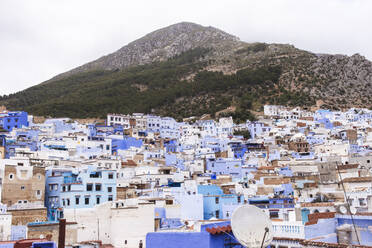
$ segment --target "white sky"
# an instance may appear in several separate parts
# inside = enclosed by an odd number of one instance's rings
[[[194,22],[206,26],[214,26],[239,37],[242,41],[253,42],[257,41],[293,44],[299,48],[319,53],[338,53],[351,55],[355,53],[359,53],[372,60],[372,0],[366,0],[212,0],[160,0],[156,1],[148,0],[105,0],[0,0],[0,95],[13,93],[44,81],[58,74],[115,51],[130,42],[154,30],[182,21]]]

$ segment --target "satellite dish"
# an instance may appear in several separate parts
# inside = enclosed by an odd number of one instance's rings
[[[350,210],[351,214],[355,215],[357,213],[357,209],[356,208],[352,206],[351,208],[350,206]]]
[[[261,246],[265,247],[269,246],[273,238],[272,225],[271,221],[265,213],[260,209],[252,205],[242,205],[234,211],[232,215],[231,222],[232,231],[237,240],[245,247],[254,248],[260,248]]]
[[[340,205],[339,210],[342,214],[347,214],[347,210],[345,206],[341,206]]]

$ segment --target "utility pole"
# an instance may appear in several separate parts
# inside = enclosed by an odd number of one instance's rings
[[[59,222],[59,229],[58,244],[58,248],[64,248],[65,246],[65,239],[66,223],[66,219],[60,219]]]

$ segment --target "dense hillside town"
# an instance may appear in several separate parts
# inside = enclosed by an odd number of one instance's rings
[[[272,247],[345,247],[349,245],[372,246],[372,110],[352,108],[346,111],[319,110],[313,111],[276,105],[264,105],[264,112],[257,120],[234,124],[232,117],[213,119],[191,117],[179,122],[172,118],[136,113],[129,115],[111,113],[104,121],[93,123],[82,123],[69,118],[47,119],[39,123],[27,112],[3,110],[0,116],[0,163],[1,189],[0,226],[1,248],[24,242],[32,243],[36,247],[55,247],[62,240],[67,247],[146,247],[150,248],[185,247],[242,247],[234,238],[230,220],[235,208],[245,204],[250,204],[262,209],[271,220],[273,228]]]

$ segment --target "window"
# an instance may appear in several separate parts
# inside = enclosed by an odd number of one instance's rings
[[[69,198],[65,201],[67,201],[67,206],[70,206],[70,199]]]
[[[370,160],[367,160],[367,163],[370,163]]]
[[[215,216],[218,220],[219,216],[219,212],[220,214],[219,210],[216,210],[215,212]]]
[[[66,190],[66,186],[63,186],[62,189],[63,192],[67,191]]]
[[[79,205],[80,199],[81,198],[77,197],[75,199],[75,205]]]
[[[108,187],[107,190],[110,194],[112,191],[112,187]]]
[[[240,202],[241,204],[241,196],[238,196],[237,200],[239,204]]]
[[[106,150],[110,150],[110,145],[106,145]]]
[[[12,180],[14,179],[14,174],[9,174],[9,179]]]
[[[101,178],[101,172],[95,172],[90,174],[90,178]]]
[[[86,197],[85,200],[85,205],[89,205],[89,199],[90,201],[89,197]]]
[[[113,201],[113,196],[111,195],[108,196],[108,201]]]
[[[39,196],[41,195],[41,190],[36,190],[36,195]]]
[[[21,186],[21,190],[24,190],[25,188],[25,186]]]
[[[113,173],[109,173],[108,175],[108,179],[113,179],[114,176]]]
[[[87,187],[87,191],[92,191],[93,189],[93,184],[87,184],[86,189]]]
[[[270,218],[279,218],[279,212],[277,211],[270,211]]]
[[[96,204],[100,204],[100,197],[97,197],[96,200]]]
[[[101,184],[96,184],[95,187],[95,191],[101,191]]]
[[[215,203],[218,204],[219,204],[219,197],[216,197],[215,199]]]

